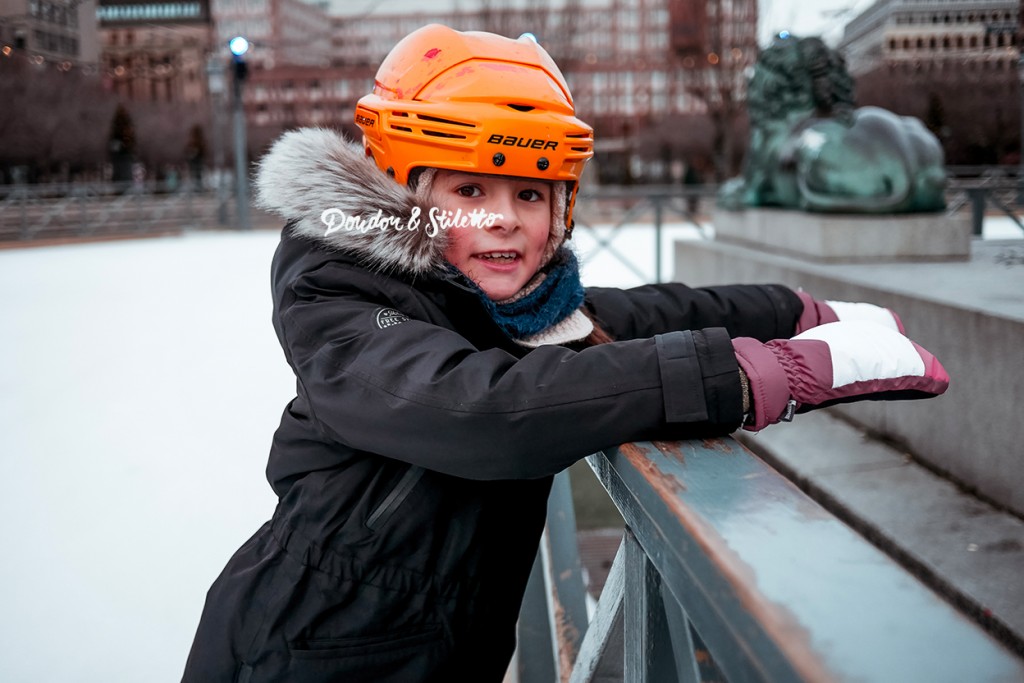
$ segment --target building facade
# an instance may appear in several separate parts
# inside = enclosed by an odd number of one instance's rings
[[[1016,0],[880,0],[848,24],[839,47],[846,58],[851,73],[855,76],[869,72],[881,66],[918,70],[965,68],[994,71],[1016,71],[1019,54],[1018,36],[1019,4]]]
[[[560,3],[536,3],[496,9],[494,3],[481,3],[470,10],[400,14],[333,16],[330,25],[330,67],[254,72],[245,103],[254,126],[283,127],[335,121],[351,133],[355,102],[371,90],[376,68],[401,37],[428,23],[441,23],[459,30],[484,30],[512,37],[531,32],[559,64],[573,92],[578,115],[597,129],[595,152],[609,182],[624,182],[623,157],[634,156],[637,149],[671,145],[672,139],[654,140],[657,125],[673,117],[710,114],[732,123],[743,99],[745,72],[757,58],[757,5],[755,0],[711,0],[703,4],[680,0],[587,0],[564,0]]]
[[[251,46],[247,59],[255,68],[272,69],[279,65],[298,65],[321,67],[330,65],[330,34],[331,22],[323,5],[295,0],[211,0],[212,15],[216,29],[215,45],[226,46],[234,36],[244,36]]]
[[[211,46],[212,26],[208,0],[190,0],[183,2],[166,2],[150,0],[102,0],[97,12],[102,46],[101,62],[105,81],[110,89],[120,97],[130,101],[201,103],[206,101],[207,91],[205,68],[206,58]]]
[[[65,69],[85,65],[95,65],[99,58],[99,41],[96,18],[96,0],[0,0],[0,45],[4,51],[3,56],[14,55],[24,56],[40,64],[42,60],[62,65]]]

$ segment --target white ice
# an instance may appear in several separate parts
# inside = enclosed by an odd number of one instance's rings
[[[179,680],[207,589],[232,552],[272,514],[275,501],[263,474],[270,441],[283,407],[293,395],[294,382],[270,324],[269,265],[278,238],[274,232],[200,233],[168,238],[0,250],[0,464],[5,489],[0,498],[0,677],[4,683],[159,683]],[[632,287],[654,278],[654,232],[647,226],[579,231],[575,239],[584,260],[585,284]],[[669,223],[662,232],[663,273],[670,276],[673,241],[701,238],[697,228]],[[985,236],[1019,238],[1022,232],[1007,221],[987,221]],[[635,273],[606,250],[597,250],[596,235],[606,239],[634,265]]]

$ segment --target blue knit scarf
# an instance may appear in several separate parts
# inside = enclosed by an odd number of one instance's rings
[[[523,289],[529,288],[537,279],[544,277],[539,285],[528,294],[520,298],[503,302],[496,302],[490,299],[479,286],[452,266],[451,270],[465,282],[469,283],[484,305],[491,317],[505,333],[513,339],[523,339],[537,334],[560,322],[569,316],[583,304],[585,292],[580,280],[578,263],[575,254],[563,246],[554,255],[549,263]]]

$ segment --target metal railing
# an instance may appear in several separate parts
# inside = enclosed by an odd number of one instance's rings
[[[1000,212],[1010,218],[1022,231],[1024,238],[1024,223],[1021,219],[1021,201],[1024,197],[1024,191],[1018,179],[998,176],[951,179],[947,187],[947,214],[952,215],[968,207],[971,212],[972,226],[972,235],[981,236],[983,232],[983,224],[986,214],[993,210]]]
[[[109,235],[138,235],[217,227],[234,227],[236,222],[231,200],[233,195],[226,183],[218,189],[203,188],[189,182],[174,185],[150,182],[141,185],[133,183],[89,183],[0,186],[0,241],[95,237]],[[662,238],[665,225],[670,219],[695,226],[702,235],[706,231],[703,220],[714,206],[718,186],[709,184],[696,186],[666,185],[662,186],[600,187],[580,193],[575,214],[578,230],[610,226],[610,230],[592,232],[598,245],[584,258],[584,264],[604,250],[642,280],[649,280],[648,270],[631,261],[613,242],[625,227],[639,223],[653,228],[655,234],[654,279],[662,282]],[[1024,195],[1021,180],[996,170],[973,177],[951,176],[947,191],[948,214],[971,210],[974,235],[981,235],[984,216],[994,210],[1011,218],[1024,233],[1024,220],[1020,219]]]
[[[190,182],[177,185],[162,183],[128,183],[90,183],[0,186],[0,241],[24,241],[44,239],[90,238],[109,236],[137,236],[225,225],[227,221],[226,205],[228,196],[226,192],[198,187]]]
[[[590,465],[624,518],[627,529],[592,619],[588,624],[566,472],[558,476],[549,506],[548,524],[520,618],[518,683],[582,683],[620,681],[628,683],[841,681],[948,682],[1024,681],[1024,663],[890,559],[731,438],[698,441],[627,444],[589,457]]]
[[[714,205],[718,185],[674,186],[601,187],[593,191],[581,192],[577,200],[574,216],[576,229],[593,230],[597,224],[597,216],[601,215],[605,224],[609,215],[615,216],[612,221],[610,230],[603,236],[593,233],[598,245],[583,258],[584,265],[604,250],[610,253],[615,259],[643,281],[650,279],[643,269],[617,249],[613,242],[626,226],[638,222],[652,225],[655,233],[654,282],[662,282],[662,238],[666,217],[673,216],[696,227],[700,233],[704,234],[704,226],[700,219],[700,207],[707,209]],[[606,209],[609,202],[630,205],[619,215]]]

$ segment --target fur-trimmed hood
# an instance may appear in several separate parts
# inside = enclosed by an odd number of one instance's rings
[[[256,201],[260,207],[284,218],[296,234],[353,254],[369,268],[385,272],[400,272],[416,276],[445,271],[444,253],[448,243],[448,232],[430,228],[428,198],[430,168],[420,177],[419,192],[400,184],[382,172],[361,146],[328,129],[305,128],[285,133],[279,138],[259,164],[256,180]],[[558,184],[551,203],[552,219],[548,245],[542,263],[548,263],[567,238],[566,221],[567,186]],[[362,230],[345,223],[346,219],[368,221],[371,227]],[[378,215],[380,220],[392,221],[382,228],[371,220]]]
[[[256,201],[260,207],[280,216],[289,222],[294,233],[354,254],[370,268],[387,272],[403,272],[418,276],[444,268],[445,232],[432,235],[424,226],[428,210],[425,201],[409,188],[396,182],[380,170],[359,144],[347,140],[334,131],[318,128],[305,128],[285,133],[279,138],[259,164],[256,180]],[[395,228],[360,230],[343,228],[345,218],[371,219],[379,213],[384,220],[394,220]],[[413,213],[418,209],[418,229],[408,230]]]

